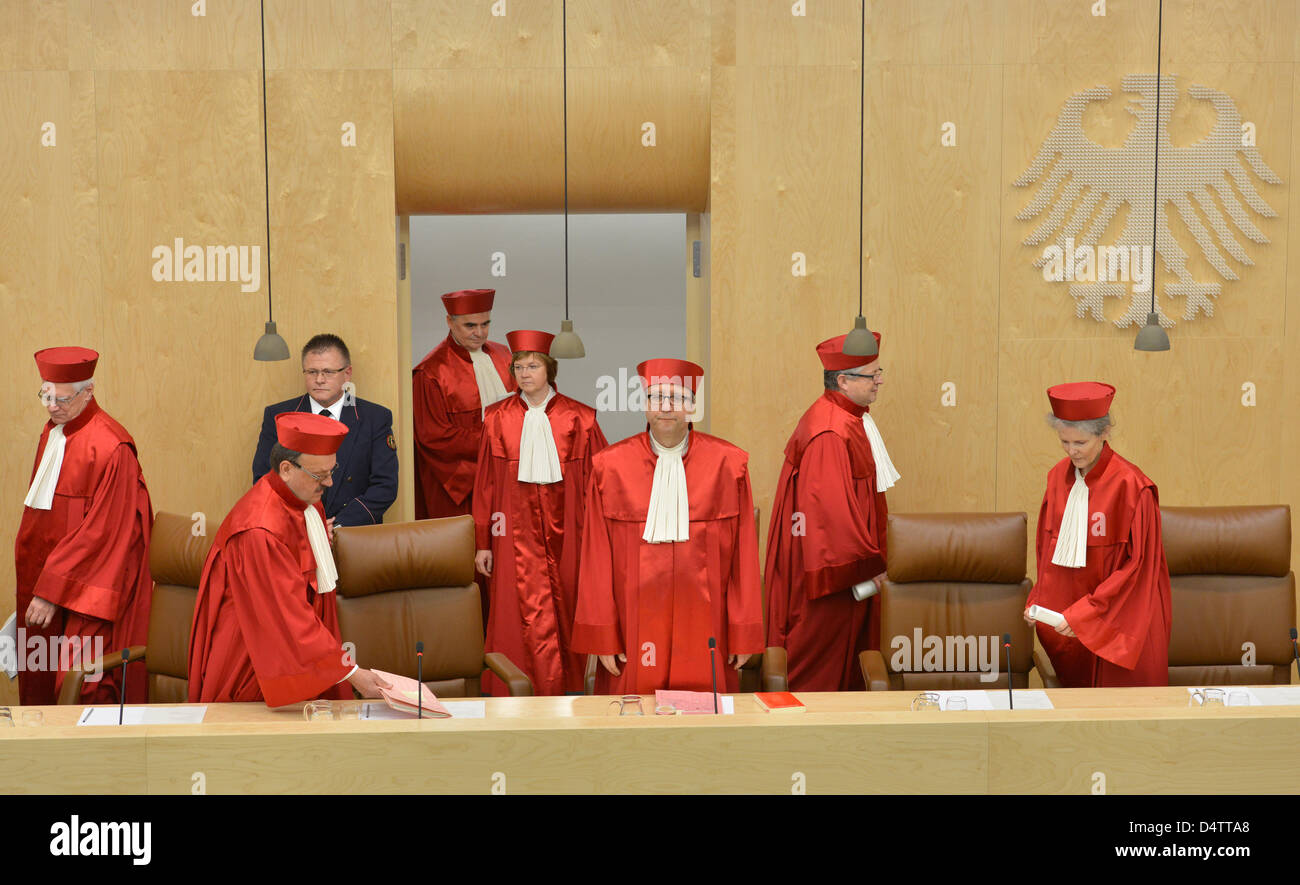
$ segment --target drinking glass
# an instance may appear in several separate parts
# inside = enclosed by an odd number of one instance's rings
[[[934,692],[923,692],[915,697],[911,704],[912,711],[936,711],[940,710],[940,696]]]
[[[335,715],[331,702],[326,700],[316,700],[306,704],[303,709],[304,719],[308,721],[329,720],[335,719]]]

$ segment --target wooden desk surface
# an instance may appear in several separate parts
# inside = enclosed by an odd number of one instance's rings
[[[657,716],[651,698],[643,699],[644,716],[617,716],[606,697],[487,698],[484,719],[306,722],[299,706],[272,710],[261,704],[210,704],[203,724],[77,727],[81,706],[43,707],[44,726],[0,729],[0,792],[112,793],[484,793],[724,792],[971,793],[1116,792],[1300,792],[1300,767],[1293,764],[1300,731],[1300,707],[1233,707],[1211,711],[1189,706],[1186,688],[1048,689],[1056,710],[910,712],[911,692],[799,693],[808,713],[767,714],[748,695],[737,695],[735,716]],[[17,723],[24,708],[12,707]]]

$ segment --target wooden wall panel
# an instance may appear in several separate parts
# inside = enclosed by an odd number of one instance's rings
[[[91,8],[94,39],[94,65],[96,70],[151,70],[258,69],[262,63],[259,0],[207,0],[202,17],[194,15],[194,3],[182,0],[94,0]]]
[[[987,470],[963,469],[962,464],[992,463],[997,440],[990,423],[997,406],[998,234],[1002,200],[997,168],[1001,142],[1001,72],[992,66],[870,65],[867,69],[867,152],[865,162],[865,313],[870,327],[882,333],[881,365],[886,371],[881,394],[872,410],[902,478],[890,493],[890,507],[905,511],[993,510],[995,498],[994,476]],[[943,125],[955,125],[955,145],[941,143]]]
[[[251,480],[251,464],[262,409],[276,388],[270,383],[284,364],[254,364],[250,356],[266,316],[266,247],[259,72],[118,71],[98,74],[98,121],[103,289],[107,341],[101,365],[102,401],[135,437],[155,509],[187,514],[202,510],[214,528]],[[173,247],[178,237],[187,245],[258,246],[260,288],[246,293],[239,281],[157,282],[153,276],[155,246]]]
[[[492,16],[491,3],[467,3],[462,0],[392,0],[393,65],[398,69],[455,68],[465,70],[498,68],[533,69],[556,65],[561,53],[561,4],[552,0],[532,2],[508,2],[506,16]]]
[[[0,70],[10,71],[35,70],[66,70],[68,66],[68,10],[66,0],[3,0],[0,4]]]
[[[290,68],[326,70],[377,69],[392,70],[392,29],[389,0],[266,0],[267,31],[267,70]]]

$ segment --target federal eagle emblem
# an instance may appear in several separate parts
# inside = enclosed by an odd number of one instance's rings
[[[1260,216],[1271,218],[1277,214],[1258,193],[1246,168],[1271,185],[1282,181],[1263,161],[1251,138],[1246,137],[1238,107],[1227,94],[1196,83],[1187,89],[1191,98],[1211,103],[1216,117],[1208,135],[1193,143],[1178,146],[1169,141],[1168,122],[1178,94],[1174,75],[1161,76],[1158,121],[1155,73],[1124,76],[1123,91],[1137,94],[1126,109],[1138,119],[1120,148],[1108,148],[1087,137],[1082,118],[1089,103],[1110,99],[1111,89],[1101,84],[1068,97],[1054,126],[1027,170],[1013,183],[1021,188],[1036,184],[1038,190],[1015,218],[1023,221],[1042,219],[1022,243],[1033,247],[1048,243],[1035,266],[1041,268],[1063,255],[1073,264],[1075,251],[1092,258],[1093,272],[1068,276],[1077,314],[1104,321],[1105,298],[1130,298],[1126,309],[1114,323],[1121,328],[1143,324],[1151,307],[1150,288],[1116,280],[1117,265],[1141,254],[1150,270],[1156,135],[1159,126],[1159,182],[1156,250],[1166,270],[1178,279],[1164,285],[1154,307],[1163,327],[1175,325],[1165,311],[1166,300],[1183,299],[1182,319],[1192,321],[1201,313],[1211,317],[1223,283],[1216,279],[1196,280],[1187,267],[1188,255],[1169,228],[1170,205],[1222,281],[1239,279],[1224,253],[1245,267],[1255,263],[1237,235],[1262,246],[1270,241],[1252,220],[1243,203]],[[1129,215],[1113,244],[1098,246],[1098,240],[1124,205]]]

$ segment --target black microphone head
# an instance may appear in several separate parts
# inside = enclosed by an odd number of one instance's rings
[[[715,637],[709,637],[708,644],[710,649],[716,649],[717,645]]]
[[[424,650],[424,645],[423,641],[417,641],[416,646],[416,650],[417,654],[422,654]]]
[[[124,648],[121,652],[122,660],[124,664],[129,660],[130,656],[130,652],[129,648]]]
[[[1009,646],[1011,643],[1011,633],[1004,633],[1002,636],[1002,641],[1004,645]]]
[[[1289,630],[1290,637],[1293,641],[1297,640],[1298,635],[1297,632],[1297,628],[1293,627]]]

